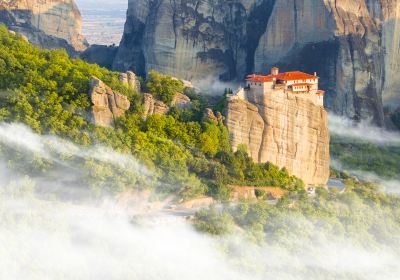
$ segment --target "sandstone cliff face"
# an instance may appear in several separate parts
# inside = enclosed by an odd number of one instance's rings
[[[248,95],[249,102],[238,99],[228,101],[226,124],[230,133],[232,148],[236,149],[238,145],[244,144],[248,147],[250,156],[257,162],[269,162],[288,169],[289,173],[302,179],[307,184],[315,185],[326,184],[329,178],[329,137],[327,113],[323,108],[308,101],[286,93],[279,94],[273,93],[262,96]]]
[[[81,15],[74,1],[75,0],[4,0],[0,2],[0,22],[4,23],[12,30],[20,33],[27,37],[32,43],[45,48],[57,48],[61,47],[65,48],[71,52],[82,51],[88,46],[81,32],[82,22]]]
[[[176,0],[172,1],[156,0],[152,1],[138,0],[129,0],[128,14],[124,35],[113,66],[117,70],[133,69],[136,73],[145,74],[148,70],[153,69],[188,80],[202,79],[211,75],[222,80],[242,80],[245,74],[252,72],[266,72],[274,64],[285,70],[295,69],[311,73],[317,71],[321,77],[322,87],[328,90],[326,101],[327,107],[337,113],[354,118],[372,118],[379,126],[383,124],[383,101],[387,104],[400,101],[400,81],[397,77],[400,67],[400,0],[260,0],[218,1]]]
[[[114,118],[121,117],[130,107],[130,103],[127,97],[119,93],[114,91],[100,80],[96,77],[92,77],[90,83],[90,90],[89,94],[91,99],[92,105],[92,119],[93,123],[100,126],[109,127],[114,127]]]

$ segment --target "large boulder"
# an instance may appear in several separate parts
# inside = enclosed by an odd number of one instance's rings
[[[202,120],[205,122],[212,122],[216,124],[223,123],[224,119],[224,118],[220,112],[218,112],[215,114],[211,108],[206,108],[203,114],[203,116]]]
[[[169,110],[170,109],[168,105],[167,105],[161,101],[157,100],[152,94],[146,93],[144,95],[144,116],[146,117],[152,115],[157,115],[155,114],[162,115],[167,114]]]
[[[141,84],[139,79],[132,71],[128,71],[125,73],[120,73],[119,76],[119,80],[125,84],[125,85],[139,93],[141,92]]]
[[[193,106],[189,97],[179,92],[175,94],[173,99],[171,103],[171,106],[180,109],[189,109]]]
[[[127,97],[113,90],[102,82],[101,80],[93,76],[90,81],[90,90],[89,94],[91,99],[92,105],[92,119],[93,123],[100,126],[109,127],[113,127],[115,118],[123,116],[126,111],[130,108],[130,103]]]

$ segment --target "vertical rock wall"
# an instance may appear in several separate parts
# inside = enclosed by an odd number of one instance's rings
[[[82,51],[88,46],[81,32],[82,24],[81,14],[74,0],[8,0],[6,1],[0,1],[0,22],[4,23],[12,30],[20,33],[24,35],[33,43],[45,48],[52,48],[63,47],[71,51]]]
[[[400,29],[399,25],[400,11],[400,0],[259,0],[255,1],[241,0],[237,1],[157,0],[129,0],[128,15],[123,38],[114,63],[114,69],[122,71],[132,69],[137,73],[144,74],[153,69],[191,81],[201,80],[210,76],[217,77],[221,80],[242,80],[245,74],[252,72],[267,72],[271,66],[277,65],[283,70],[317,71],[321,77],[322,87],[327,90],[326,106],[336,113],[357,119],[370,119],[379,125],[383,125],[383,106],[400,102],[399,82],[397,78],[400,68]]]
[[[400,69],[400,1],[390,0],[384,7],[381,13],[377,12],[383,20],[380,21],[382,28],[382,42],[384,46],[384,57],[385,61],[384,65],[385,79],[383,95],[383,104],[390,106],[400,106],[400,81],[399,77]]]
[[[242,144],[247,145],[250,156],[257,162],[269,162],[288,169],[289,173],[300,178],[307,184],[316,185],[325,184],[329,178],[329,166],[330,162],[329,149],[329,137],[327,113],[323,108],[303,99],[282,92],[281,94],[273,93],[262,96],[248,95],[249,102],[239,99],[229,100],[228,105],[226,122],[229,132],[233,149]]]

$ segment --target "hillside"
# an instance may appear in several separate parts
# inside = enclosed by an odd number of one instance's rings
[[[120,74],[77,59],[71,59],[64,50],[42,50],[31,45],[19,35],[10,33],[4,26],[0,26],[0,237],[1,279],[159,279],[175,280],[180,279],[228,279],[346,279],[369,280],[396,279],[399,274],[400,242],[399,195],[385,193],[380,186],[351,176],[344,172],[333,171],[331,175],[344,183],[345,189],[317,187],[314,193],[307,192],[302,181],[270,163],[255,163],[248,155],[246,146],[240,145],[233,153],[222,116],[206,108],[211,102],[183,85],[181,81],[153,71],[140,83],[149,94],[143,95],[130,87],[127,73],[120,82]],[[92,94],[107,95],[112,100],[115,96],[129,102],[129,110],[111,116],[112,123],[98,123],[109,127],[96,126],[93,117],[97,104]],[[165,115],[144,114],[143,99],[150,95],[170,109]],[[255,189],[252,198],[231,200],[231,186],[245,192]],[[190,208],[193,198],[205,199],[216,203],[204,209]],[[181,99],[191,98],[191,107],[180,108],[172,106],[178,91]],[[213,109],[222,109],[225,104],[222,98]],[[336,155],[346,156],[335,148]],[[388,173],[397,172],[393,167]]]
[[[233,153],[230,147],[226,127],[221,123],[210,120],[201,120],[205,104],[199,96],[193,95],[193,109],[174,109],[167,115],[154,115],[144,119],[142,112],[142,96],[120,82],[118,78],[119,74],[84,62],[78,59],[70,59],[65,51],[57,50],[51,51],[41,50],[32,46],[17,35],[10,34],[5,27],[0,27],[0,88],[4,93],[1,98],[1,120],[8,122],[20,122],[29,126],[38,133],[53,134],[73,141],[78,144],[86,146],[97,143],[121,152],[133,155],[159,176],[164,178],[164,186],[147,186],[151,188],[160,188],[161,192],[173,192],[179,196],[189,198],[207,194],[223,199],[230,195],[226,185],[231,183],[246,185],[269,185],[282,187],[286,189],[302,189],[303,183],[298,179],[288,175],[287,171],[270,164],[256,164],[247,155],[245,150]],[[129,111],[122,117],[115,120],[115,129],[94,126],[90,121],[91,105],[89,93],[89,81],[93,75],[118,92],[128,97],[131,105]],[[163,75],[154,73],[147,82],[147,87],[153,87],[159,97],[167,96],[167,89],[174,90],[177,86],[183,89],[183,85],[176,85],[176,81]],[[112,177],[112,170],[97,169],[88,173],[88,179],[107,181],[108,176]],[[121,174],[121,184],[114,191],[119,191],[137,187],[134,183],[128,182],[129,174]],[[99,171],[103,176],[98,177]]]

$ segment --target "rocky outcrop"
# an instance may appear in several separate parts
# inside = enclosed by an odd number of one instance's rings
[[[142,75],[152,69],[188,80],[201,80],[210,76],[218,77],[222,80],[242,80],[246,73],[254,72],[268,72],[271,66],[275,65],[284,70],[298,70],[312,73],[316,70],[321,78],[322,87],[328,90],[326,101],[327,107],[337,113],[356,119],[372,118],[379,125],[383,125],[383,104],[392,104],[400,101],[400,81],[397,77],[400,67],[400,0],[316,0],[204,1],[189,0],[185,1],[161,1],[129,0],[129,5],[124,35],[114,63],[114,69],[124,71],[131,69]]]
[[[138,93],[142,92],[141,91],[141,84],[139,79],[132,71],[128,71],[125,73],[120,73],[119,76],[119,80],[127,86],[132,89]]]
[[[91,111],[92,115],[92,119],[93,123],[100,126],[109,127],[113,127],[115,118],[123,116],[125,112],[130,108],[130,103],[127,97],[119,93],[114,91],[100,80],[96,77],[92,77],[90,81],[90,90],[89,94],[91,99],[92,105]]]
[[[151,94],[145,93],[144,96],[144,115],[145,117],[156,114],[161,115],[167,114],[169,110],[169,106],[164,103],[163,102],[158,100]]]
[[[189,97],[179,92],[175,94],[173,99],[171,103],[171,106],[180,109],[189,109],[193,106]]]
[[[185,95],[180,93],[176,93],[172,101],[170,106],[161,101],[157,100],[152,94],[146,93],[144,95],[144,116],[146,117],[152,115],[158,114],[159,115],[163,115],[168,113],[170,109],[170,107],[175,107],[179,109],[186,109],[191,108],[192,104],[190,98]]]
[[[29,1],[23,0],[8,0],[6,1],[0,1],[0,22],[4,23],[9,29],[22,34],[28,38],[30,42],[44,48],[65,48],[72,53],[82,51],[88,46],[81,32],[82,22],[81,15],[76,5],[74,0],[33,0]]]
[[[273,93],[262,95],[247,94],[248,101],[237,98],[231,98],[228,102],[226,124],[230,134],[232,148],[236,149],[240,143],[246,145],[249,153],[255,162],[270,162],[279,166],[287,168],[290,174],[299,177],[307,184],[315,185],[326,184],[329,177],[329,166],[330,162],[329,149],[329,137],[327,113],[323,107],[317,106],[311,102],[287,93]]]
[[[203,114],[203,116],[202,120],[205,122],[212,122],[216,124],[221,123],[223,123],[224,119],[224,118],[220,112],[217,112],[215,115],[211,108],[206,108]]]
[[[243,144],[247,146],[250,155],[256,162],[260,162],[260,151],[263,140],[263,135],[265,127],[264,121],[259,112],[258,108],[254,105],[246,101],[238,99],[235,99],[228,102],[226,124],[230,133],[230,141],[233,149],[235,150],[239,145]]]

